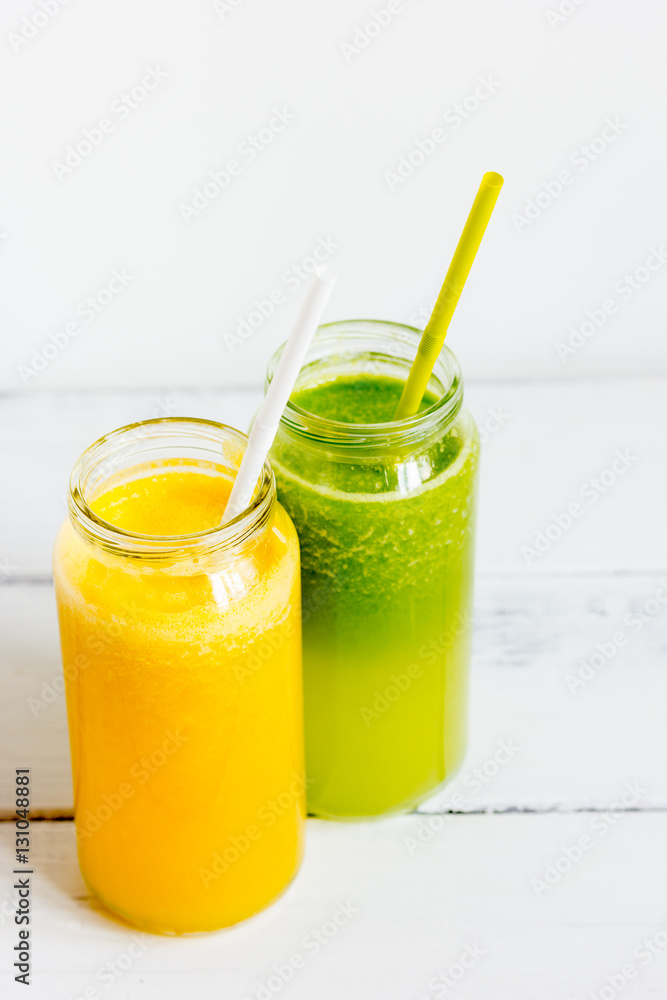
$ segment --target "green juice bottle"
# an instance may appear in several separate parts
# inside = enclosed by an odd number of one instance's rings
[[[271,453],[280,499],[295,523],[301,544],[306,748],[310,812],[327,818],[364,817],[409,810],[436,791],[458,766],[465,750],[467,693],[471,630],[475,501],[479,443],[474,423],[462,404],[462,385],[457,363],[448,348],[443,348],[418,415],[394,423],[392,418],[420,338],[419,331],[389,322],[355,321],[320,327],[287,409]]]

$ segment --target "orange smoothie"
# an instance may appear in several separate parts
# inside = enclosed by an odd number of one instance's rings
[[[302,853],[305,793],[302,724],[299,564],[297,535],[288,516],[276,500],[272,475],[261,519],[256,511],[218,529],[233,477],[223,465],[190,457],[162,459],[115,470],[87,499],[70,502],[71,517],[62,527],[55,546],[54,562],[72,754],[77,840],[81,870],[89,887],[109,909],[146,930],[169,933],[204,931],[228,926],[254,914],[280,894],[297,871]]]

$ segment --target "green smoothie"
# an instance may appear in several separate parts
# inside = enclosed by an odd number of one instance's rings
[[[409,809],[434,792],[459,764],[465,745],[467,677],[471,626],[475,486],[479,444],[473,421],[462,408],[447,422],[438,421],[435,393],[422,401],[423,431],[418,439],[395,436],[388,445],[365,444],[358,425],[387,424],[387,431],[403,387],[402,380],[381,374],[348,374],[300,387],[290,400],[295,408],[333,423],[330,438],[323,440],[321,431],[279,434],[271,454],[280,500],[295,522],[301,546],[304,623],[304,670],[309,810],[327,817],[362,817]],[[360,443],[336,442],[346,431],[345,424]]]

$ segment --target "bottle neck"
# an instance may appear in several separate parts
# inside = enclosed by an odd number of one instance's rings
[[[463,386],[459,366],[452,352],[445,347],[436,361],[426,392],[436,401],[414,416],[400,420],[382,423],[355,424],[328,419],[309,412],[290,400],[282,417],[281,426],[292,435],[333,448],[354,451],[366,450],[375,451],[409,446],[435,435],[443,435],[459,413],[463,402]],[[422,332],[410,327],[381,321],[360,320],[328,324],[319,328],[297,382],[297,391],[341,378],[353,376],[388,377],[404,383],[416,355]],[[272,358],[267,372],[266,387],[270,384],[280,358],[282,348]]]
[[[235,518],[224,525],[187,535],[150,535],[127,531],[100,518],[89,505],[108,489],[134,479],[149,467],[153,470],[162,464],[178,462],[179,469],[197,469],[197,464],[206,463],[231,483],[236,476],[247,442],[247,436],[228,426],[210,421],[185,418],[162,418],[128,425],[112,432],[96,442],[81,455],[71,475],[68,502],[70,520],[78,534],[89,542],[117,555],[158,561],[196,558],[213,553],[233,554],[259,536],[270,520],[276,503],[275,481],[270,466],[265,464],[260,482],[250,505]]]

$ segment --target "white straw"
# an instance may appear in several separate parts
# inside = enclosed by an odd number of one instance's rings
[[[221,523],[225,524],[237,516],[249,506],[268,454],[278,429],[280,419],[293,389],[307,352],[337,278],[328,268],[318,267],[313,274],[304,302],[291,335],[286,344],[262,405],[252,426],[247,447],[232,489]]]

